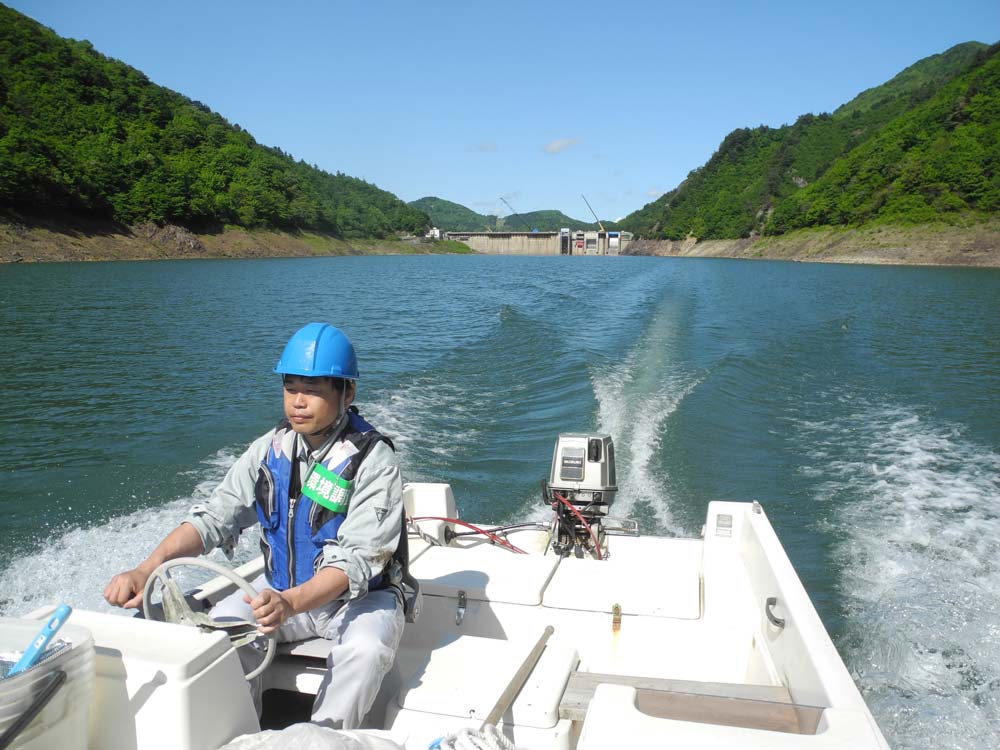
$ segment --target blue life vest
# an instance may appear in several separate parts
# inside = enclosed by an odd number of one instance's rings
[[[279,423],[266,456],[259,469],[255,488],[256,510],[261,529],[260,545],[264,556],[266,577],[271,588],[282,591],[308,581],[315,573],[321,561],[324,546],[336,540],[339,528],[347,514],[348,497],[342,512],[335,512],[302,493],[302,480],[299,476],[295,433],[286,419]],[[352,455],[337,461],[343,453],[331,448],[319,465],[352,484],[360,466],[377,443],[385,442],[392,448],[392,443],[358,415],[353,405],[348,412],[348,422],[339,439],[349,441],[358,451]],[[370,591],[378,587],[380,576],[368,583]]]

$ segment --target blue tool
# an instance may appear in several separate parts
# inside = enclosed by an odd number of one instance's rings
[[[24,652],[21,657],[8,673],[7,678],[15,675],[33,666],[41,657],[52,638],[65,622],[72,610],[69,605],[61,604],[56,610],[40,631],[31,644]]]

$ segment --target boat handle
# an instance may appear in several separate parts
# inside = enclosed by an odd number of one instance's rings
[[[771,609],[777,605],[777,597],[767,597],[765,605],[765,612],[768,619],[771,624],[779,628],[784,628],[786,623],[786,619],[777,617]]]
[[[457,626],[461,625],[465,615],[467,602],[466,592],[463,590],[458,591],[458,599],[456,615],[456,624]]]

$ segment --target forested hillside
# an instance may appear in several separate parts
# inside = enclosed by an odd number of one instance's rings
[[[562,228],[567,227],[574,229],[597,229],[597,223],[586,223],[570,217],[556,210],[545,210],[514,214],[503,217],[479,214],[460,204],[435,197],[424,197],[408,204],[429,215],[433,224],[444,231],[466,231],[470,232],[487,231],[557,231]],[[605,222],[606,228],[610,224]]]
[[[712,158],[674,190],[622,220],[622,227],[649,238],[681,239],[690,236],[706,239],[740,238],[762,233],[779,233],[795,227],[855,224],[883,217],[905,223],[995,211],[986,184],[1000,175],[987,158],[981,169],[959,167],[997,150],[996,128],[999,121],[995,107],[1000,91],[989,69],[996,64],[997,48],[969,42],[916,63],[882,86],[866,91],[831,114],[803,115],[792,126],[739,129],[728,135]],[[936,156],[912,158],[916,165],[901,180],[891,162],[920,145]],[[861,168],[872,158],[871,149],[877,138],[880,178]],[[960,113],[949,127],[945,111]],[[951,169],[939,170],[941,160],[955,163]],[[964,129],[964,117],[975,119],[974,127]],[[865,185],[853,184],[860,171]],[[971,180],[976,187],[963,186]]]
[[[428,215],[433,225],[444,231],[466,231],[473,232],[493,230],[497,221],[497,216],[480,214],[460,204],[432,196],[428,196],[409,203],[410,206]]]
[[[776,235],[795,228],[822,225],[857,225],[877,220],[899,223],[913,223],[958,218],[970,213],[985,214],[1000,212],[1000,55],[997,48],[982,64],[940,89],[931,99],[892,120],[879,133],[833,164],[818,180],[779,203],[764,230]]]
[[[331,174],[257,143],[251,135],[199,103],[150,82],[140,71],[98,53],[89,42],[67,40],[28,18],[0,4],[0,206],[26,213],[57,211],[130,224],[143,221],[174,223],[204,230],[224,225],[316,230],[343,237],[384,237],[396,232],[422,232],[429,222],[428,216],[374,185],[339,173]]]
[[[503,217],[501,229],[509,231],[557,231],[562,228],[581,229],[596,229],[598,224],[584,222],[570,217],[557,210],[541,210],[532,212],[513,214]],[[605,227],[610,223],[606,222]]]

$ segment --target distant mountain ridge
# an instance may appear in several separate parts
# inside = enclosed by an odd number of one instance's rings
[[[568,227],[572,229],[596,229],[598,224],[584,222],[571,218],[557,210],[545,210],[514,214],[504,217],[480,214],[460,204],[437,197],[429,196],[408,203],[410,206],[427,214],[434,225],[443,231],[463,231],[467,232],[486,231],[557,231],[562,228]],[[609,227],[610,222],[605,222],[605,227]]]
[[[89,42],[68,40],[10,8],[0,5],[0,207],[26,214],[59,213],[128,224],[151,222],[207,229],[227,226],[320,231],[340,238],[383,237],[424,232],[429,218],[388,192],[362,180],[339,173],[332,174],[257,143],[251,135],[203,105],[149,81],[140,71],[96,52]]]
[[[512,214],[502,218],[502,229],[509,231],[557,231],[562,228],[579,229],[597,229],[597,224],[584,222],[580,220],[572,218],[557,210],[541,210],[524,213]],[[611,222],[605,222],[606,227]]]
[[[691,173],[678,187],[623,219],[620,226],[644,237],[656,239],[729,239],[779,233],[801,227],[855,225],[881,220],[905,223],[964,220],[989,215],[1000,209],[995,196],[1000,189],[1000,90],[995,72],[1000,46],[969,42],[917,62],[886,83],[863,92],[831,114],[803,115],[792,126],[737,129],[728,135],[707,163]]]
[[[498,216],[480,214],[460,204],[436,197],[428,196],[408,203],[411,207],[423,212],[429,216],[432,224],[443,231],[486,231],[496,226]]]

